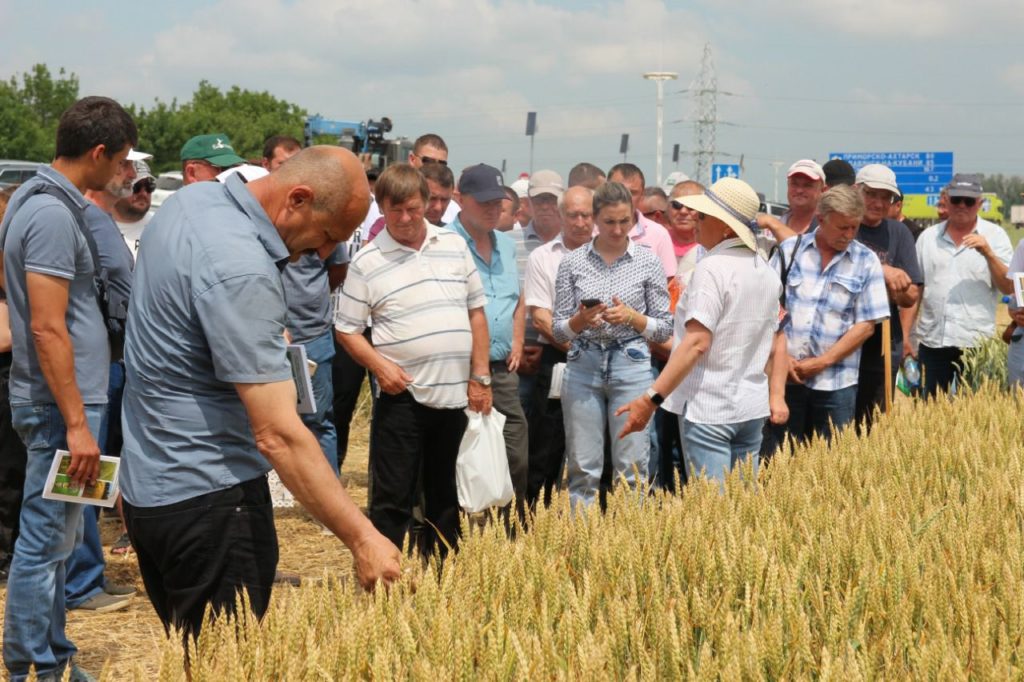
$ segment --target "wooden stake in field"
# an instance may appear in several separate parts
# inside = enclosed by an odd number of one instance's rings
[[[887,317],[882,323],[882,353],[884,360],[884,378],[885,384],[884,388],[885,410],[887,414],[891,412],[893,401],[892,371],[891,328],[891,320]]]

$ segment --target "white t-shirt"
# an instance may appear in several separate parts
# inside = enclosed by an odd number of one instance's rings
[[[145,227],[154,215],[154,211],[148,211],[145,216],[137,222],[129,223],[115,221],[124,239],[132,254],[133,262],[137,260],[138,248],[142,233]]]

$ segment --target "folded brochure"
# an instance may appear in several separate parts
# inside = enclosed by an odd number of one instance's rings
[[[315,368],[315,363],[309,360],[304,345],[298,344],[289,344],[287,348],[287,356],[291,366],[292,374],[296,386],[297,396],[297,409],[299,414],[312,414],[316,412],[316,402],[311,380],[311,376]]]
[[[94,483],[81,487],[73,483],[67,472],[71,462],[71,453],[66,450],[57,450],[54,456],[42,495],[45,499],[94,505],[113,508],[118,494],[118,478],[120,463],[120,458],[101,455],[98,475]]]

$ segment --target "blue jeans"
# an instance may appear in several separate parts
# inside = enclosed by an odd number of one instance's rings
[[[566,436],[569,491],[572,507],[592,505],[599,487],[603,465],[604,435],[607,427],[612,439],[612,460],[616,482],[622,475],[632,488],[639,484],[646,487],[650,441],[649,428],[619,439],[618,435],[626,422],[626,415],[615,417],[615,411],[643,393],[651,384],[650,352],[645,342],[613,343],[605,347],[583,340],[576,340],[568,353],[566,387],[562,397],[563,412]]]
[[[51,402],[12,407],[13,426],[26,445],[27,461],[23,501],[20,520],[20,534],[16,545],[8,582],[3,644],[3,658],[12,680],[24,680],[33,664],[39,676],[58,672],[65,666],[77,650],[65,635],[65,562],[74,548],[84,505],[42,499],[42,493],[55,450],[66,448],[66,427],[57,406]],[[105,405],[87,405],[85,411],[90,432],[98,434]]]
[[[755,477],[757,472],[764,420],[760,418],[729,424],[714,425],[693,423],[680,416],[679,421],[688,476],[695,477],[703,474],[709,478],[722,482],[734,466],[748,457],[752,458]]]
[[[105,559],[99,531],[99,508],[88,504],[83,511],[83,530],[81,542],[77,543],[65,566],[66,581],[65,594],[67,608],[74,609],[105,590]],[[108,401],[99,430],[97,441],[103,454],[119,457],[122,443],[120,424],[120,411],[125,381],[125,370],[122,362],[118,361],[111,364],[108,387]]]
[[[787,434],[797,442],[803,442],[815,435],[820,436],[830,443],[833,431],[841,429],[853,421],[856,409],[857,385],[831,391],[814,390],[798,384],[786,384],[785,400],[790,411],[790,418],[786,425],[782,426],[771,425],[769,430],[776,445],[782,444]]]
[[[337,474],[339,470],[337,447],[337,434],[334,422],[332,361],[335,353],[333,330],[328,330],[324,335],[304,344],[308,358],[318,364],[311,380],[317,408],[315,413],[301,415],[303,421],[317,439],[325,456]]]

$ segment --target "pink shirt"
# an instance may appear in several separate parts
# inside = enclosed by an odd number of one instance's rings
[[[677,260],[671,236],[665,227],[645,217],[637,210],[637,222],[630,234],[631,239],[636,243],[651,250],[662,264],[666,279],[670,279],[675,276],[677,267]]]
[[[684,257],[697,245],[696,241],[684,244],[673,241],[673,246],[675,255],[678,261]]]

